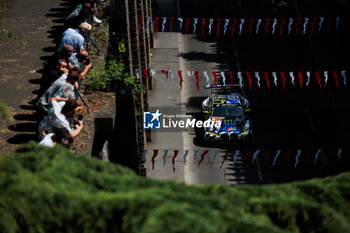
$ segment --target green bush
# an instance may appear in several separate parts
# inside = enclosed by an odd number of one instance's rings
[[[9,156],[0,156],[0,232],[8,233],[23,232],[33,233],[50,232],[94,232],[98,233],[125,232],[129,233],[178,232],[204,233],[209,232],[217,233],[224,232],[324,232],[350,232],[350,173],[345,173],[338,176],[280,185],[228,187],[224,185],[190,186],[174,181],[165,182],[138,177],[130,170],[117,165],[109,164],[83,156],[77,156],[60,147],[52,148],[42,148],[33,143],[21,147]]]
[[[107,91],[114,90],[117,83],[123,85],[123,87],[135,90],[136,91],[141,91],[141,86],[136,83],[136,77],[129,74],[125,72],[125,68],[123,63],[117,62],[113,60],[109,60],[108,62],[104,62],[97,66],[93,71],[89,73],[89,77],[85,83],[85,87],[89,89],[103,91]]]

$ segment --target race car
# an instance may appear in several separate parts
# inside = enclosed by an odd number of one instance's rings
[[[224,94],[226,95],[213,94],[202,102],[202,116],[205,120],[209,120],[215,122],[222,122],[218,125],[212,124],[208,127],[203,127],[203,129],[197,129],[198,136],[206,143],[213,142],[217,142],[223,144],[235,144],[241,142],[251,143],[253,138],[252,123],[245,114],[250,110],[248,100],[238,93]]]

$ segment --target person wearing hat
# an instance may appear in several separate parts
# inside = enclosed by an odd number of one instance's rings
[[[84,48],[84,43],[87,36],[87,32],[91,30],[92,26],[88,23],[86,22],[82,22],[84,23],[81,23],[78,29],[69,28],[63,33],[61,41],[59,46],[57,50],[57,52],[61,52],[65,45],[69,45],[73,46],[74,52],[78,52]]]

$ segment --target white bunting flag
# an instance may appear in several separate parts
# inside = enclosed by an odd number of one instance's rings
[[[290,34],[292,29],[293,22],[293,18],[289,18],[288,30],[288,34]]]
[[[193,29],[193,34],[197,33],[196,32],[196,26],[198,22],[198,18],[194,18]]]
[[[226,85],[226,81],[225,72],[220,72],[222,79],[223,85],[225,86]]]
[[[275,33],[275,31],[277,23],[277,18],[274,18],[273,20],[273,24],[272,29],[273,27],[272,34],[273,36]]]
[[[276,153],[275,157],[274,155],[274,160],[272,164],[272,167],[274,167],[277,161],[277,160],[281,153],[281,150],[277,150]]]
[[[299,163],[299,157],[301,156],[302,152],[302,150],[297,150],[296,161],[294,167],[295,165],[295,169]]]
[[[321,32],[322,26],[324,22],[324,17],[320,17],[319,26],[319,32]]]
[[[305,18],[305,19],[303,27],[303,33],[305,36],[307,28],[307,27],[309,20],[309,18]]]
[[[135,74],[137,78],[137,82],[141,81],[140,80],[140,69],[135,69]]]
[[[260,82],[261,79],[259,75],[259,72],[255,72],[255,78],[257,79],[257,83],[259,88],[261,87]]]
[[[188,71],[186,72],[189,77],[192,77],[194,75],[194,71]]]
[[[310,80],[311,82],[310,76],[311,78],[311,72],[309,71],[306,72],[307,76],[307,79],[306,86],[309,86]]]
[[[348,85],[347,84],[346,71],[341,71],[341,76],[342,74],[344,86]]]
[[[291,82],[293,85],[294,87],[295,85],[295,80],[294,73],[293,72],[289,72],[289,74],[291,78]]]
[[[324,71],[325,82],[324,86],[326,86],[328,82],[329,76],[328,75],[328,71]]]
[[[243,25],[245,21],[245,19],[241,19],[240,22],[240,27],[239,25],[240,30],[239,31],[239,35],[241,35],[243,27]]]
[[[217,150],[217,152],[216,150],[213,156],[213,160],[215,160],[220,151]]]
[[[253,163],[257,158],[257,157],[261,150],[256,150],[253,155],[252,162]]]
[[[338,15],[336,18],[336,28],[337,32],[340,32],[339,24],[340,22],[340,18]]]
[[[240,150],[236,150],[234,155],[233,158],[233,166],[235,166],[235,164],[237,161],[238,155],[240,154]]]
[[[143,153],[143,158],[145,164],[147,162],[146,155],[148,151],[146,150],[144,150]]]
[[[155,76],[157,72],[156,69],[151,69],[150,72],[152,76]]]
[[[174,71],[173,70],[169,70],[170,78],[171,76],[170,83],[171,84],[172,84],[174,79]]]
[[[314,165],[315,164],[316,164],[317,161],[321,152],[322,152],[322,149],[318,149],[318,150],[315,155]]]
[[[165,28],[165,26],[167,19],[166,17],[163,17],[162,26],[162,32],[164,32]]]
[[[214,20],[213,19],[209,19],[209,35],[211,35],[212,27]]]
[[[195,150],[194,153],[194,161],[197,162],[198,158],[198,156],[199,150]]]
[[[183,158],[184,160],[184,165],[186,166],[187,159],[188,153],[189,155],[189,150],[185,150]]]
[[[243,81],[242,72],[238,72],[237,75],[239,79],[239,83],[240,87],[243,87]]]
[[[224,30],[224,36],[226,34],[228,23],[229,25],[229,19],[225,19]]]
[[[258,34],[260,29],[260,26],[262,22],[262,19],[258,19],[258,21],[256,27],[256,34]]]
[[[150,23],[151,21],[151,17],[147,17],[146,26],[146,32],[149,32]]]
[[[168,150],[164,150],[163,159],[163,166],[165,166],[167,158],[168,152]]]
[[[277,88],[278,85],[277,80],[278,80],[277,76],[277,72],[272,72],[272,75],[274,79],[274,83]]]
[[[183,18],[178,18],[179,26],[179,27],[182,32],[183,22]]]
[[[337,156],[339,161],[340,160],[341,160],[342,155],[342,151],[343,151],[340,147],[338,150]]]
[[[210,86],[210,81],[207,71],[204,71],[203,73],[206,79],[207,85]]]

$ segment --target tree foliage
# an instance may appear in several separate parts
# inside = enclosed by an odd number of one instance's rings
[[[35,233],[48,232],[94,232],[98,233],[125,232],[129,233],[178,232],[204,233],[233,232],[324,232],[350,232],[350,172],[333,177],[280,185],[228,187],[224,185],[190,186],[174,181],[165,182],[139,177],[128,169],[117,165],[109,164],[83,156],[77,156],[60,147],[52,148],[42,148],[33,143],[21,147],[9,156],[0,156],[0,232],[10,233],[21,232]]]

